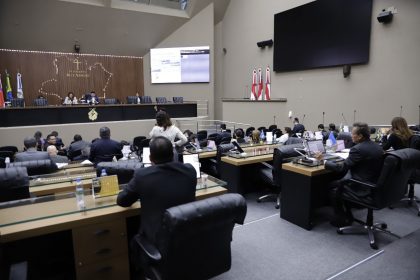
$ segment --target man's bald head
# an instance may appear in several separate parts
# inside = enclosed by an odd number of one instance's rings
[[[57,147],[53,145],[49,145],[47,148],[47,152],[49,155],[50,156],[56,156],[58,152],[57,148],[55,148]]]

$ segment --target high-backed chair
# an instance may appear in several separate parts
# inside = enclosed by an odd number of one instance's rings
[[[104,100],[104,104],[117,104],[117,99],[115,98],[105,98]]]
[[[15,98],[17,99],[12,99],[11,102],[11,107],[24,107],[25,103],[23,98]]]
[[[141,141],[147,138],[144,136],[138,136],[133,139],[133,144],[132,144],[134,152],[138,155],[139,155],[141,151],[140,150]]]
[[[247,137],[251,136],[253,130],[254,132],[255,128],[256,127],[248,127],[245,132],[245,136],[249,136]]]
[[[43,98],[38,98],[34,100],[33,105],[36,106],[40,107],[43,106],[47,106],[48,104],[48,103],[47,99]]]
[[[127,161],[109,162],[99,162],[96,168],[97,176],[99,177],[103,168],[104,169],[106,170],[107,175],[117,175],[119,184],[125,184],[129,182],[133,177],[135,170],[143,167],[142,163],[141,163],[137,160],[125,160]]]
[[[279,210],[280,204],[281,180],[282,164],[288,162],[292,161],[296,157],[301,155],[293,149],[296,148],[303,148],[303,144],[292,144],[290,145],[285,145],[278,148],[274,149],[273,158],[273,166],[265,162],[261,163],[261,167],[259,170],[259,177],[266,185],[270,186],[273,192],[262,196],[257,198],[257,202],[261,202],[267,200],[275,200],[276,202],[275,208]]]
[[[273,124],[274,125],[270,125],[268,129],[268,131],[272,131],[276,129],[277,129],[277,125]]]
[[[15,146],[2,146],[1,148],[0,146],[0,151],[11,151],[15,153],[19,152],[18,151],[18,148]]]
[[[173,97],[173,103],[183,103],[183,97]]]
[[[14,161],[14,157],[15,153],[12,151],[0,151],[0,157],[5,159],[5,158],[9,157],[11,163],[12,162]]]
[[[361,225],[353,225],[339,228],[337,232],[341,234],[346,233],[367,232],[369,237],[371,249],[378,249],[375,239],[374,232],[379,231],[394,235],[386,229],[387,225],[384,223],[373,223],[373,210],[379,210],[392,205],[401,200],[405,195],[407,187],[407,183],[412,173],[420,164],[420,151],[408,148],[394,151],[386,154],[381,172],[376,184],[350,179],[343,191],[341,195],[343,200],[368,208],[367,217],[365,222],[354,220]],[[368,190],[370,195],[363,194],[362,196],[359,196],[348,187],[351,185],[357,186],[358,188]]]
[[[340,132],[337,136],[337,140],[344,140],[345,149],[346,148],[351,148],[354,144],[352,138],[351,133],[347,132]]]
[[[138,97],[136,96],[128,96],[126,97],[127,103],[128,104],[137,104],[138,102]]]
[[[240,194],[225,194],[203,200],[189,203],[167,209],[163,217],[162,226],[158,234],[157,244],[153,244],[143,236],[135,235],[135,241],[139,246],[142,254],[147,260],[148,265],[143,268],[147,278],[164,280],[175,279],[191,279],[198,280],[207,279],[228,271],[231,267],[231,247],[233,226],[237,223],[243,224],[246,214],[247,208],[245,199]]]
[[[166,97],[156,97],[156,103],[160,104],[164,104],[168,102],[167,101]]]
[[[26,167],[27,171],[27,173],[29,176],[46,174],[51,173],[57,170],[57,165],[49,159],[45,159],[43,160],[38,160],[26,161],[16,162],[10,163],[9,167]]]
[[[150,96],[140,96],[141,105],[142,104],[148,104],[152,103],[152,100]]]
[[[4,168],[0,169],[0,202],[4,202],[9,201],[21,199],[28,198],[30,197],[29,190],[29,179],[26,167],[10,167],[8,168]]]
[[[199,141],[203,141],[203,140],[207,139],[208,132],[206,131],[208,130],[201,130],[197,132],[197,137]]]

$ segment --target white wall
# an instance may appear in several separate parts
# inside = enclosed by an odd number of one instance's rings
[[[301,118],[306,113],[305,125],[312,130],[322,121],[322,111],[326,113],[325,122],[340,123],[342,112],[349,123],[353,123],[353,111],[357,110],[356,121],[365,121],[371,124],[389,123],[392,118],[400,114],[400,106],[403,106],[403,115],[409,123],[417,123],[420,100],[420,81],[419,77],[420,61],[420,16],[420,1],[416,0],[375,0],[373,5],[370,60],[367,65],[353,66],[350,78],[344,79],[341,67],[272,74],[272,98],[286,97],[288,102],[262,108],[259,114],[239,112],[236,119],[231,106],[223,106],[223,117],[229,116],[229,120],[270,124],[276,114],[279,126],[290,125],[287,114],[291,110]],[[305,0],[267,0],[263,1],[243,0],[231,0],[223,21],[223,47],[228,50],[223,59],[224,70],[223,97],[240,98],[244,96],[245,85],[251,85],[251,73],[253,68],[272,66],[273,48],[258,49],[256,42],[273,38],[274,14],[311,1]],[[378,12],[390,6],[395,6],[399,11],[389,25],[380,24],[376,19]],[[243,106],[245,112],[249,107]]]
[[[198,100],[208,100],[209,108],[209,117],[214,118],[214,81],[215,77],[214,72],[214,11],[213,4],[211,4],[182,26],[159,44],[155,46],[156,48],[171,47],[198,46],[210,46],[210,83],[172,84],[151,84],[150,79],[150,53],[144,56],[144,89],[145,95],[152,96],[152,100],[157,96],[163,96],[172,100],[172,96],[183,96],[185,100],[191,101]]]

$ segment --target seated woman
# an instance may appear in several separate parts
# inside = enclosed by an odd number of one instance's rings
[[[78,100],[77,99],[74,95],[73,92],[69,92],[63,103],[63,105],[69,105],[78,104]]]
[[[253,130],[251,136],[251,141],[253,144],[257,144],[260,143],[260,131],[258,130]]]
[[[384,141],[383,148],[385,151],[391,148],[395,150],[406,148],[408,148],[410,143],[410,138],[411,138],[413,134],[411,130],[408,127],[407,123],[405,119],[401,117],[396,117],[392,119],[391,123],[392,127],[390,131],[388,132],[390,133],[388,138],[384,137]]]
[[[284,144],[289,138],[290,137],[291,137],[293,133],[291,128],[289,127],[285,127],[285,134],[283,134],[278,138],[275,140],[279,143],[280,143]]]

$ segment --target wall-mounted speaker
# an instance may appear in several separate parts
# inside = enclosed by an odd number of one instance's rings
[[[346,78],[350,76],[351,72],[351,65],[343,65],[343,74],[344,78]]]
[[[388,23],[392,21],[393,15],[392,11],[388,11],[384,10],[377,16],[377,20],[381,23]]]
[[[257,42],[257,46],[261,48],[265,48],[266,46],[271,47],[273,45],[273,41],[274,40],[270,39],[268,40]]]

